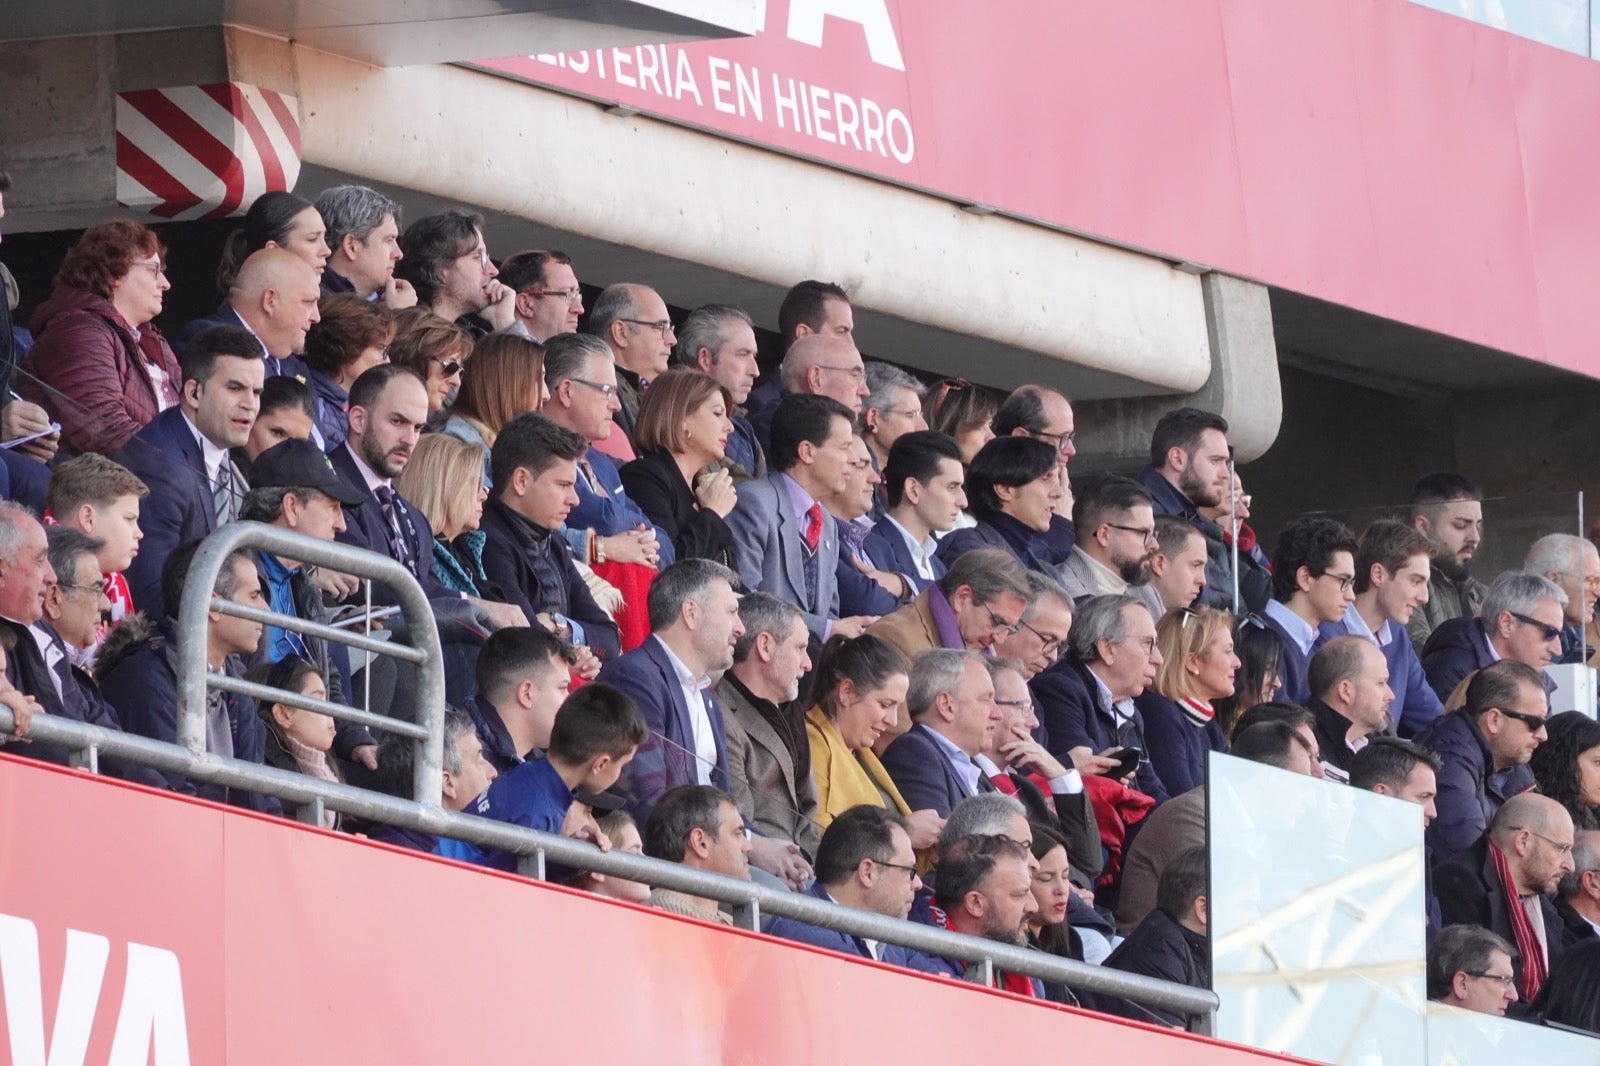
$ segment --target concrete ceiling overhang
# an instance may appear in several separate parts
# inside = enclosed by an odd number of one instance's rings
[[[0,32],[0,42],[119,34],[231,25],[290,40],[300,45],[379,66],[450,62],[654,42],[678,42],[749,35],[759,31],[765,8],[764,0],[150,0],[136,4],[118,0],[53,0],[43,3],[9,5]]]

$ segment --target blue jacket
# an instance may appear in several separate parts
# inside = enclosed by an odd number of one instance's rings
[[[782,916],[768,916],[763,923],[763,933],[826,950],[868,959],[873,959],[867,944],[862,938],[812,925]],[[891,944],[884,944],[882,963],[930,973],[948,973],[948,967],[921,952]],[[821,883],[813,882],[803,893],[831,903],[831,898]]]
[[[632,530],[641,524],[654,531],[659,544],[661,569],[676,561],[672,539],[651,521],[645,513],[628,498],[617,467],[611,458],[596,448],[590,447],[585,457],[596,479],[608,495],[602,496],[594,491],[580,470],[575,487],[580,502],[568,513],[566,526],[571,529],[591,529],[601,536],[610,536]]]
[[[1085,745],[1097,754],[1113,746],[1135,747],[1143,752],[1135,777],[1135,788],[1162,803],[1171,795],[1152,764],[1142,716],[1135,704],[1132,721],[1120,725],[1111,711],[1100,704],[1098,683],[1086,665],[1075,660],[1062,659],[1037,675],[1030,682],[1046,735],[1046,748],[1066,765],[1070,759],[1069,749]]]
[[[1476,617],[1463,617],[1446,620],[1433,630],[1423,650],[1420,662],[1428,683],[1439,700],[1446,700],[1467,675],[1488,665],[1495,661],[1490,654],[1485,630],[1481,619]]]
[[[523,763],[496,778],[485,792],[466,809],[479,816],[553,834],[558,834],[575,796],[547,758]],[[485,864],[501,869],[516,870],[517,856],[498,850],[487,854]]]
[[[1410,738],[1436,719],[1442,711],[1441,697],[1430,687],[1422,666],[1405,630],[1386,619],[1383,625],[1388,629],[1389,643],[1379,646],[1388,664],[1390,686],[1396,697],[1390,707],[1391,718],[1400,736]],[[1349,634],[1353,631],[1345,620],[1320,625],[1316,648],[1337,636]]]
[[[140,526],[144,536],[140,549],[125,574],[135,604],[151,618],[162,618],[167,611],[160,589],[161,571],[168,557],[181,546],[209,535],[215,528],[215,505],[200,446],[180,408],[170,407],[137,433],[118,453],[115,460],[137,476],[151,489],[141,506]]]
[[[1025,569],[1037,571],[1056,580],[1052,549],[1036,531],[1029,529],[1012,517],[1001,512],[974,512],[976,526],[955,530],[940,540],[937,554],[947,567],[968,550],[983,548],[998,548],[1007,552]]]
[[[725,458],[738,467],[732,472],[736,481],[765,477],[768,472],[764,450],[753,426],[747,418],[736,414],[730,416],[734,431],[727,440],[725,448]]]
[[[515,750],[515,745],[497,709],[479,693],[466,701],[465,709],[474,721],[485,758],[501,776],[524,763],[523,755]],[[540,757],[533,753],[532,758]]]
[[[219,326],[250,328],[225,299],[211,315],[191,321],[181,329],[172,343],[175,353],[181,358],[194,339],[208,329]],[[279,359],[267,355],[263,345],[263,352],[266,377],[283,376],[298,377],[305,381],[311,372],[303,360],[298,354]]]
[[[596,602],[574,564],[566,541],[557,533],[550,532],[519,516],[495,497],[487,501],[480,526],[486,537],[482,557],[484,572],[503,600],[521,607],[531,623],[539,612],[562,616],[582,628],[581,639],[575,631],[574,640],[590,648],[600,659],[609,659],[620,652],[620,637],[615,623]]]
[[[917,723],[888,746],[880,760],[911,810],[934,809],[943,819],[961,801],[974,795],[930,729],[921,723]],[[993,791],[994,787],[979,768],[977,792]]]
[[[1494,772],[1493,753],[1472,716],[1459,711],[1445,714],[1418,735],[1415,741],[1435,751],[1444,763],[1437,776],[1436,817],[1426,830],[1426,843],[1443,859],[1472,845],[1482,837],[1495,813],[1507,799],[1534,786],[1532,770],[1525,764]]]
[[[642,826],[656,799],[675,786],[698,783],[693,729],[678,677],[659,639],[646,639],[640,646],[606,663],[595,680],[615,686],[633,699],[649,727],[650,735],[624,770],[622,792],[630,797],[629,809]],[[727,759],[726,733],[722,708],[711,687],[702,691],[715,740],[717,764],[711,774],[711,784],[725,791],[731,791]]]
[[[1309,682],[1309,662],[1312,655],[1302,651],[1296,640],[1284,627],[1271,617],[1263,613],[1250,616],[1245,624],[1259,625],[1278,638],[1281,648],[1279,672],[1282,688],[1278,699],[1303,705],[1310,699]]]
[[[305,381],[313,396],[315,412],[314,424],[321,437],[324,450],[332,450],[345,442],[349,432],[347,411],[349,400],[348,392],[325,376],[308,368],[306,372]]]
[[[908,580],[919,594],[933,582],[920,577],[905,538],[886,516],[878,521],[864,543],[864,551],[876,569],[899,574]],[[935,581],[944,575],[947,569],[943,560],[936,553],[928,559]]]
[[[771,423],[777,407],[785,395],[778,375],[774,374],[765,381],[755,386],[747,397],[745,405],[745,417],[752,429],[756,440],[765,452],[770,450],[770,437]]]
[[[1146,753],[1159,779],[1171,795],[1179,795],[1205,783],[1209,751],[1228,752],[1228,746],[1220,727],[1214,718],[1202,726],[1196,725],[1176,702],[1153,691],[1147,691],[1133,701],[1144,722],[1144,736],[1148,746]]]
[[[830,516],[838,533],[840,550],[836,570],[836,581],[839,592],[839,609],[841,617],[863,615],[882,616],[898,609],[902,604],[896,597],[858,569],[854,561],[849,538],[855,534],[849,528],[855,524],[834,516]],[[862,559],[871,562],[863,543]]]

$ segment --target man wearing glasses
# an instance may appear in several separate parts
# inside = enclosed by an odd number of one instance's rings
[[[1437,626],[1421,654],[1422,667],[1431,687],[1447,708],[1460,703],[1456,690],[1470,674],[1500,660],[1515,660],[1540,672],[1559,656],[1567,594],[1556,584],[1537,574],[1512,570],[1498,577],[1487,593],[1479,616],[1451,619]],[[1555,686],[1546,680],[1547,691]]]
[[[502,330],[541,343],[560,333],[575,331],[584,308],[581,289],[573,269],[571,257],[559,250],[527,250],[509,257],[500,266],[498,280],[514,292],[514,320]]]
[[[1328,518],[1304,517],[1291,521],[1281,533],[1273,556],[1272,599],[1261,611],[1260,624],[1279,639],[1284,648],[1279,667],[1282,683],[1281,699],[1304,705],[1311,697],[1308,679],[1309,661],[1321,624],[1339,622],[1354,599],[1356,540],[1352,532],[1340,522]]]
[[[1078,536],[1065,561],[1056,570],[1074,602],[1101,595],[1132,595],[1145,605],[1155,619],[1163,616],[1166,609],[1158,590],[1150,584],[1151,565],[1160,546],[1155,534],[1155,519],[1151,495],[1135,480],[1114,474],[1098,474],[1087,481],[1073,506]]]
[[[411,283],[420,304],[445,320],[455,322],[477,337],[509,326],[514,319],[515,293],[498,280],[498,271],[489,256],[482,231],[483,216],[459,211],[449,211],[415,220],[398,239],[402,256],[395,273]]]
[[[588,332],[602,339],[614,355],[620,405],[614,419],[631,443],[643,392],[650,382],[667,370],[677,337],[663,298],[654,290],[641,284],[621,283],[606,288],[596,300],[590,315]]]
[[[1532,787],[1535,779],[1528,765],[1535,749],[1546,737],[1547,698],[1540,674],[1524,663],[1504,659],[1477,672],[1466,686],[1465,704],[1458,712],[1444,714],[1418,736],[1416,742],[1436,752],[1443,763],[1437,776],[1436,817],[1427,830],[1427,842],[1436,854],[1448,855],[1473,845],[1508,799]]]
[[[1582,631],[1593,621],[1596,603],[1600,598],[1600,551],[1589,541],[1572,534],[1549,534],[1536,541],[1530,549],[1524,563],[1526,572],[1539,574],[1561,587],[1567,596],[1561,635],[1561,651],[1556,663],[1580,663],[1592,659],[1596,649],[1591,639],[1585,647]]]
[[[1456,925],[1443,930],[1434,941],[1428,953],[1427,968],[1427,994],[1431,1001],[1480,1013],[1504,1016],[1508,1007],[1519,1000],[1511,961],[1516,948],[1504,938],[1476,925]]]

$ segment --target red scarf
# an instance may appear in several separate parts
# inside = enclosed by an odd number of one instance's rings
[[[1496,845],[1489,843],[1488,848],[1502,887],[1516,948],[1522,959],[1523,965],[1518,989],[1524,1002],[1531,1002],[1541,989],[1547,976],[1544,949],[1518,894],[1506,857]]]

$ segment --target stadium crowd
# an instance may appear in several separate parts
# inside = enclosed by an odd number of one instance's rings
[[[1595,649],[1600,552],[1582,537],[1552,533],[1529,545],[1523,569],[1483,582],[1471,572],[1483,533],[1482,493],[1453,472],[1421,477],[1405,515],[1357,531],[1315,514],[1287,522],[1270,551],[1255,536],[1221,416],[1188,407],[1161,417],[1139,476],[1070,476],[1077,429],[1068,397],[1040,384],[1001,395],[959,379],[931,384],[857,350],[849,294],[830,282],[797,283],[779,310],[782,366],[760,383],[754,322],[738,307],[707,304],[674,323],[660,294],[640,283],[608,286],[587,307],[570,257],[549,249],[492,257],[478,215],[453,210],[402,225],[400,207],[373,189],[341,185],[310,200],[275,192],[256,200],[219,264],[220,306],[164,336],[165,246],[142,224],[110,221],[81,235],[23,330],[0,300],[0,644],[5,650],[0,698],[18,720],[6,753],[65,764],[69,753],[27,737],[40,714],[175,741],[178,643],[204,638],[209,669],[411,722],[419,714],[410,665],[215,611],[203,635],[179,632],[174,620],[198,542],[239,518],[387,555],[425,590],[446,655],[444,799],[448,808],[550,832],[1109,967],[1209,988],[1205,835],[1208,753],[1216,751],[1421,806],[1427,830],[1430,999],[1600,1032],[1600,724],[1581,711],[1550,716],[1547,664],[1585,662]],[[205,713],[210,752],[410,796],[412,742],[305,709],[213,691]],[[360,581],[269,552],[241,551],[223,565],[214,596],[315,622],[363,614]],[[969,977],[961,962],[771,917],[770,934],[927,973]],[[726,925],[716,902],[585,872],[570,881],[596,893]],[[470,862],[515,869],[514,857],[383,825],[344,824],[330,813],[325,826]],[[103,769],[131,781],[276,813],[277,800],[106,759]],[[1172,1024],[1181,1018],[999,972],[1002,989]]]

